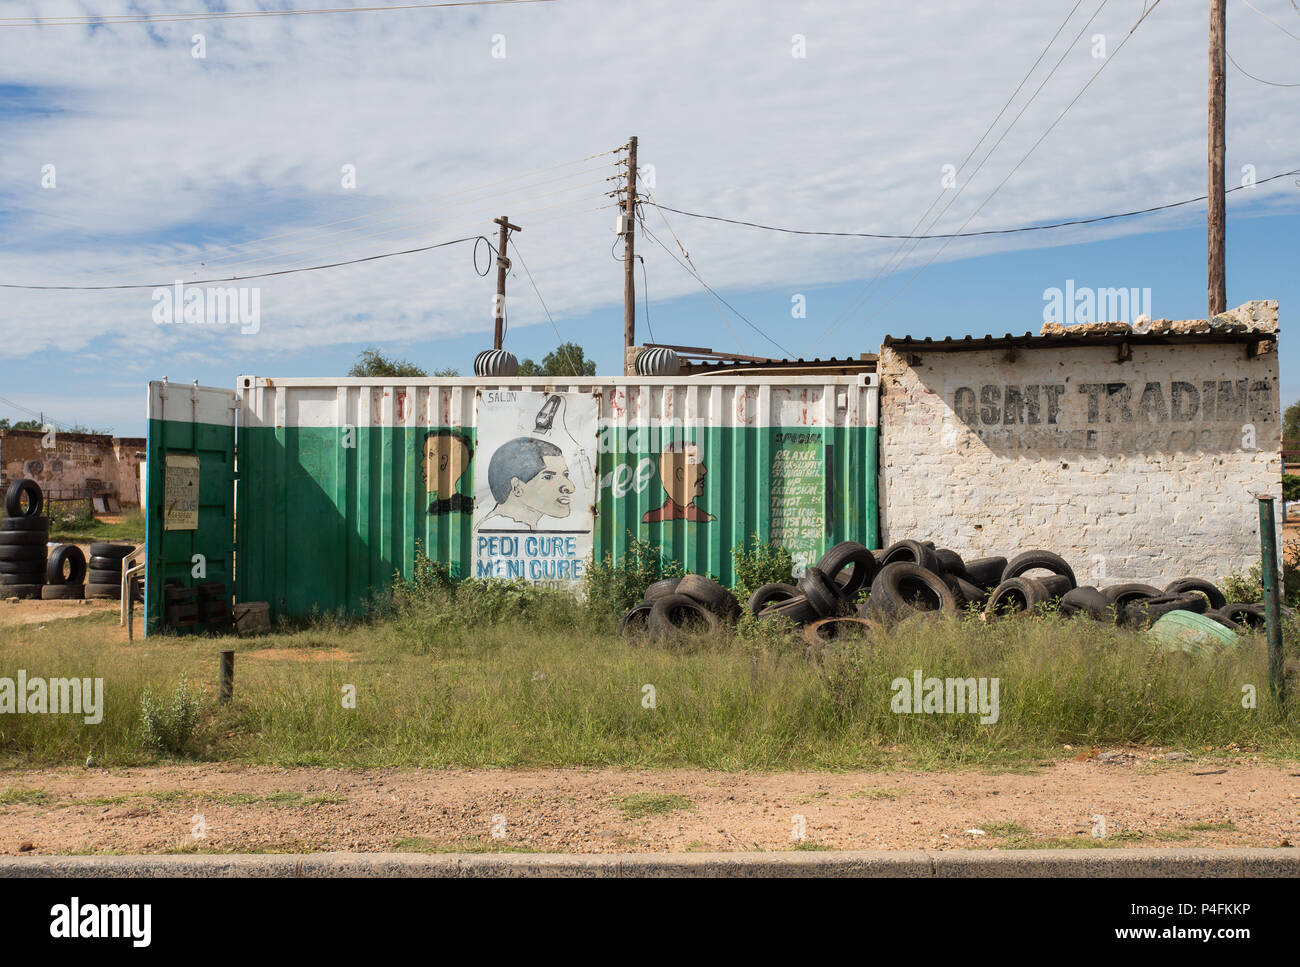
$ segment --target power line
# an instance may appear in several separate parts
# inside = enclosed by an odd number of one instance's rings
[[[574,371],[573,376],[582,378],[581,368],[566,345],[554,320],[537,286],[513,236],[508,236],[508,244],[512,246],[541,305],[557,337],[557,351],[564,347],[567,359]]]
[[[1295,39],[1300,40],[1300,35],[1294,34],[1280,23],[1272,18],[1249,2],[1249,0],[1241,0],[1242,3],[1264,19],[1287,35]]]
[[[787,349],[753,323],[738,310],[719,295],[703,280],[697,272],[683,262],[645,225],[643,220],[639,220],[644,233],[699,282],[705,290],[739,317],[756,332],[774,345],[789,357],[793,357],[793,353]]]
[[[249,275],[189,281],[183,284],[200,285],[222,282],[242,281],[314,271],[390,258],[398,256],[428,251],[464,242],[475,241],[482,236],[470,236],[444,242],[393,252],[308,267],[294,268]],[[173,285],[176,280],[146,284],[81,285],[43,285],[0,283],[0,288],[35,290],[72,290],[81,291],[165,288]]]
[[[380,6],[246,11],[205,11],[189,13],[100,15],[73,15],[50,17],[0,17],[0,27],[16,27],[188,22],[206,20],[231,20],[255,18],[397,11],[451,7],[469,7],[531,3],[549,3],[557,0],[449,0],[445,2],[410,3]]]
[[[966,219],[960,227],[959,231],[967,225],[999,191],[1050,134],[1082,96],[1105,68],[1115,58],[1145,19],[1158,5],[1161,0],[1155,0],[1124,37],[1111,55],[1105,59],[1080,90],[1005,176]],[[946,248],[952,242],[950,237],[931,256],[894,294],[876,309],[877,313],[899,296]]]
[[[975,170],[962,183],[929,223],[927,230],[932,229],[980,171],[1059,69],[1069,53],[1092,22],[1106,5],[1108,0],[1102,2],[1066,46],[1062,54],[992,146],[981,159]],[[896,263],[900,266],[915,250],[917,242],[908,248],[908,240],[903,240],[885,262],[808,348],[808,353],[843,321],[859,308],[871,296],[873,288],[882,284]],[[1015,97],[1033,74],[1083,1],[1077,0],[998,114],[964,160],[954,176],[963,170]],[[912,229],[914,235],[946,191],[942,189]]]
[[[1230,53],[1225,50],[1226,57],[1238,71],[1247,77],[1257,82],[1271,86],[1283,88],[1291,88],[1300,87],[1300,83],[1291,84],[1272,82],[1256,76],[1248,72],[1237,63]]]
[[[1187,205],[1206,200],[1209,195],[1201,195],[1197,197],[1143,209],[1044,224],[1001,229],[965,232],[916,235],[901,235],[858,232],[799,230],[772,226],[764,224],[709,215],[677,209],[666,205],[659,206],[664,210],[691,217],[782,233],[809,236],[855,237],[885,239],[910,239],[923,240],[959,238],[1020,233],[1074,226],[1137,216]],[[1300,167],[1256,181],[1254,186],[1300,173]],[[1244,185],[1226,189],[1226,192],[1237,191],[1254,185]]]

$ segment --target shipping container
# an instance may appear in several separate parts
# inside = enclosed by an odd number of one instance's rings
[[[152,626],[163,578],[180,577],[183,555],[201,553],[198,538],[177,538],[161,505],[168,455],[222,462],[226,440],[237,453],[238,478],[229,505],[205,489],[219,486],[223,470],[203,468],[197,503],[203,536],[222,531],[235,548],[235,591],[239,601],[268,601],[274,614],[357,613],[397,578],[411,576],[417,552],[446,565],[453,577],[502,577],[578,587],[589,559],[620,558],[631,540],[649,541],[687,570],[733,581],[731,549],[755,535],[789,548],[799,568],[813,562],[831,544],[849,538],[877,548],[878,384],[874,373],[848,376],[750,376],[586,378],[572,382],[526,379],[285,379],[242,377],[235,391],[194,389],[213,398],[194,415],[177,408],[175,385],[164,415],[151,385],[149,537],[166,546],[157,571],[150,570]],[[214,421],[223,399],[238,420]]]

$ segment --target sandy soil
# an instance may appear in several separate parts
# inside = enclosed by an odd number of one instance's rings
[[[216,851],[353,851],[505,849],[566,852],[778,850],[796,848],[875,849],[969,849],[1030,845],[997,823],[1014,823],[1038,837],[1061,837],[1080,845],[1098,845],[1092,834],[1098,816],[1105,816],[1109,845],[1165,847],[1300,846],[1300,766],[1265,766],[1248,759],[1170,760],[1151,750],[1093,750],[1027,774],[933,773],[777,774],[575,769],[432,771],[256,768],[227,765],[108,770],[80,769],[11,772],[0,778],[12,801],[0,808],[0,853]],[[629,817],[620,806],[626,796],[686,796],[687,807],[640,818]],[[47,797],[39,804],[14,802],[13,789],[41,790]],[[806,840],[793,839],[800,815],[806,825]],[[201,839],[191,834],[201,819],[207,830]]]
[[[0,626],[39,623],[57,619],[79,617],[103,611],[116,612],[121,608],[116,600],[95,599],[75,601],[53,600],[6,600],[0,593]],[[121,630],[121,640],[126,641],[126,630],[123,626]],[[136,613],[138,621],[140,609],[137,604]]]

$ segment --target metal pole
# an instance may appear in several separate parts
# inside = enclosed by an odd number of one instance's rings
[[[234,650],[225,650],[220,652],[219,703],[224,705],[230,703],[233,693],[234,657]]]
[[[1281,609],[1274,509],[1274,497],[1258,494],[1262,560],[1262,580],[1264,595],[1266,633],[1269,653],[1270,682],[1274,698],[1280,708],[1284,708],[1286,699],[1286,684],[1284,675],[1281,627]]]

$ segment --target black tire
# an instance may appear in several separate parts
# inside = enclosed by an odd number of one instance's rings
[[[1117,616],[1122,617],[1123,611],[1129,603],[1146,598],[1161,596],[1164,592],[1152,585],[1134,582],[1130,582],[1101,589],[1101,593],[1107,598],[1114,607]]]
[[[1208,608],[1212,610],[1224,607],[1227,603],[1226,596],[1217,586],[1208,580],[1192,577],[1175,580],[1166,586],[1165,592],[1169,594],[1181,594],[1193,592],[1198,592],[1204,595],[1208,602]]]
[[[1164,615],[1176,610],[1203,613],[1206,609],[1206,598],[1201,594],[1192,592],[1184,594],[1163,595],[1156,597],[1145,598],[1129,603],[1124,610],[1122,623],[1127,627],[1143,629],[1148,628]]]
[[[983,609],[989,596],[988,592],[962,577],[947,573],[943,578],[958,600],[958,607],[963,610],[972,604]]]
[[[997,556],[992,556],[969,561],[964,563],[965,571],[965,578],[973,584],[989,592],[1000,583],[1008,562],[1005,557]]]
[[[882,568],[893,563],[909,563],[917,565],[933,573],[938,573],[939,564],[933,548],[921,542],[910,540],[902,540],[893,543],[886,549],[881,559]]]
[[[769,583],[760,587],[752,594],[747,603],[747,609],[750,614],[756,616],[768,606],[774,603],[789,600],[799,595],[799,590],[795,585],[784,583]]]
[[[94,555],[89,558],[89,568],[94,569],[108,571],[112,571],[116,573],[120,573],[123,565],[122,559],[118,558],[109,558],[97,555]]]
[[[1205,616],[1231,630],[1239,632],[1246,630],[1244,626],[1233,620],[1220,611],[1212,609],[1205,612]]]
[[[0,561],[0,575],[7,574],[15,574],[34,575],[37,583],[44,583],[46,563],[47,558],[43,557],[20,561]]]
[[[1017,576],[1001,582],[990,595],[985,607],[985,614],[989,617],[1003,616],[1007,614],[1034,610],[1037,606],[1050,600],[1051,595],[1042,582],[1036,578]]]
[[[647,620],[647,629],[653,637],[661,639],[683,634],[715,633],[722,627],[718,615],[693,598],[683,594],[673,594],[660,598],[654,602]]]
[[[43,584],[45,577],[44,568],[35,570],[11,572],[0,571],[0,586],[24,585],[29,584]]]
[[[89,551],[91,556],[104,557],[119,561],[135,549],[135,545],[115,542],[98,542],[90,544]]]
[[[803,633],[805,641],[815,648],[820,648],[832,642],[848,637],[864,636],[879,626],[870,620],[854,616],[835,617],[820,619],[805,626]]]
[[[1265,627],[1265,620],[1264,608],[1262,604],[1229,603],[1217,610],[1219,614],[1234,622],[1240,627],[1251,629],[1261,629]]]
[[[721,618],[732,618],[739,613],[739,605],[734,595],[720,584],[706,577],[699,575],[689,574],[681,578],[675,594],[689,597]]]
[[[121,581],[121,573],[101,570],[92,567],[87,570],[86,584],[90,584],[120,586]]]
[[[870,613],[898,620],[918,612],[933,611],[957,612],[958,608],[957,598],[945,582],[930,569],[912,562],[896,561],[885,565],[874,579],[868,604]]]
[[[85,587],[85,599],[120,600],[121,595],[119,587],[115,586],[95,584],[87,584]]]
[[[1071,576],[1052,574],[1036,578],[1047,590],[1049,598],[1059,598],[1076,587]]]
[[[1066,617],[1083,613],[1097,621],[1114,622],[1115,614],[1111,601],[1094,586],[1080,586],[1070,590],[1061,597],[1060,613]]]
[[[643,602],[651,602],[669,594],[675,593],[682,578],[669,578],[657,581],[651,584],[646,590],[643,596]]]
[[[759,612],[758,617],[766,619],[771,618],[784,618],[802,625],[819,619],[815,610],[804,595],[797,594],[791,598],[770,603]]]
[[[853,541],[843,541],[831,548],[819,559],[815,566],[841,587],[844,594],[851,599],[869,585],[879,568],[875,558],[865,546]]]
[[[25,478],[13,481],[6,493],[5,500],[5,511],[9,518],[40,517],[43,505],[43,497],[40,486],[33,480]],[[25,510],[22,505],[22,499],[26,495],[28,503]]]
[[[852,603],[840,586],[818,567],[807,567],[798,582],[798,589],[819,618],[828,618],[851,613]]]
[[[87,571],[86,559],[80,548],[75,545],[60,544],[51,550],[47,562],[45,581],[47,585],[54,586],[74,585],[79,586],[84,583]],[[65,563],[70,572],[65,576],[64,571]]]
[[[48,541],[48,532],[41,530],[30,530],[26,531],[8,531],[0,532],[0,547],[11,546],[38,546],[45,545]]]
[[[0,518],[0,533],[6,533],[36,531],[48,533],[49,527],[49,517],[38,515],[37,516]]]
[[[8,585],[0,589],[0,595],[4,598],[33,599],[40,599],[42,590],[42,585],[38,583],[34,584],[18,585]]]
[[[629,610],[619,622],[617,633],[620,638],[627,638],[645,633],[649,614],[653,606],[653,602],[643,601]]]
[[[1057,554],[1043,550],[1030,550],[1017,555],[1009,561],[1002,574],[1001,581],[1005,582],[1011,579],[1024,576],[1030,571],[1044,569],[1056,574],[1068,577],[1071,590],[1078,585],[1074,572],[1066,561]]]
[[[47,584],[43,587],[41,597],[45,600],[83,600],[85,595],[84,585],[76,584],[59,585]]]
[[[966,573],[964,561],[959,554],[949,549],[936,549],[934,553],[938,564],[940,574],[949,574],[960,577],[965,577]]]
[[[0,562],[16,562],[47,558],[47,548],[45,543],[33,545],[6,545],[0,546]]]

